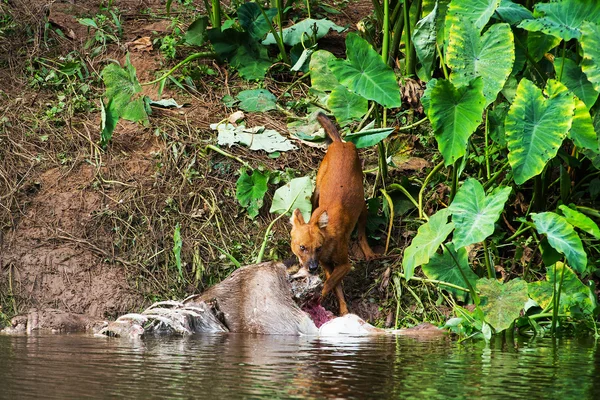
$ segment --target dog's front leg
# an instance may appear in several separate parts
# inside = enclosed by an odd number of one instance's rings
[[[327,278],[324,284],[322,292],[322,299],[330,292],[334,290],[338,299],[340,310],[340,315],[344,315],[348,313],[347,305],[345,301],[341,283],[342,279],[347,275],[351,268],[351,265],[349,261],[345,263],[334,267],[332,272],[329,268],[325,267],[326,275]]]

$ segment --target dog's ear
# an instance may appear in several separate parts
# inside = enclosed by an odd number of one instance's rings
[[[320,229],[324,229],[327,226],[328,222],[328,215],[326,211],[322,211],[324,212],[319,216],[318,223],[318,225]]]
[[[304,219],[300,210],[298,208],[294,210],[290,219],[290,222],[294,228],[298,226],[306,224],[305,223]]]

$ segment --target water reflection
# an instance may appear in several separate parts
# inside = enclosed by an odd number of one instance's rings
[[[514,346],[499,342],[487,346],[481,342],[461,345],[446,338],[425,340],[406,338],[377,337],[373,338],[315,339],[284,336],[260,336],[225,334],[196,336],[182,339],[168,338],[147,339],[134,342],[120,339],[62,335],[58,336],[0,337],[0,398],[98,398],[103,397],[154,398],[334,398],[338,399],[389,398],[543,398],[599,398],[600,394],[594,383],[600,376],[600,358],[594,341],[576,340],[562,340],[555,344],[549,339],[529,342],[520,341]]]

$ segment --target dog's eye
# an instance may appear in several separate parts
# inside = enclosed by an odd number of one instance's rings
[[[318,252],[320,252],[322,248],[323,247],[319,247],[315,250]]]
[[[301,251],[305,251],[306,250],[305,246],[301,245],[299,247]]]

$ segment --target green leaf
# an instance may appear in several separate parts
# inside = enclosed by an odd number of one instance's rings
[[[512,25],[516,25],[523,20],[530,19],[534,18],[533,14],[528,9],[521,5],[515,3],[510,0],[501,0],[500,4],[496,10],[497,15],[504,21]]]
[[[484,314],[485,320],[494,328],[497,333],[509,328],[514,321],[520,316],[520,313],[528,299],[527,290],[527,283],[519,278],[514,279],[508,282],[503,284],[495,279],[482,278],[477,283],[477,289],[480,294],[480,307]]]
[[[305,221],[310,219],[312,209],[311,198],[313,190],[313,186],[310,178],[308,176],[293,179],[285,185],[277,189],[273,197],[273,201],[269,211],[272,213],[276,213],[281,214],[287,212],[291,214],[296,208],[300,209]]]
[[[583,22],[582,27],[582,36],[580,42],[584,54],[581,63],[582,70],[586,75],[588,79],[592,84],[596,92],[600,92],[600,23]]]
[[[563,214],[567,222],[577,228],[578,228],[600,240],[600,230],[597,224],[591,219],[584,214],[565,205],[560,205],[559,208]]]
[[[372,48],[370,44],[355,33],[349,33],[346,38],[347,60],[336,59],[329,62],[329,66],[339,82],[351,91],[356,93],[369,100],[372,100],[388,108],[393,108],[400,107],[401,103],[399,87],[394,72],[387,64],[383,62],[380,55]]]
[[[576,308],[588,316],[592,316],[597,304],[596,297],[592,290],[581,282],[573,270],[559,261],[555,266],[548,267],[545,281],[532,282],[528,284],[528,292],[530,297],[537,302],[540,307],[547,309],[551,304],[553,296],[553,287],[557,292],[562,278],[562,282],[558,312],[562,314],[571,314]]]
[[[120,117],[126,120],[134,122],[141,122],[145,124],[148,122],[148,116],[145,109],[144,100],[141,96],[126,105],[120,112]]]
[[[560,44],[561,40],[560,38],[545,34],[541,32],[528,32],[527,41],[527,50],[529,54],[536,62],[540,61],[545,54]]]
[[[338,123],[342,126],[352,121],[361,119],[368,112],[368,100],[361,96],[351,92],[342,85],[338,85],[331,93],[328,99],[327,104],[328,108],[333,112]]]
[[[269,23],[277,14],[277,9],[275,8],[265,9],[264,11],[269,21],[267,21],[264,17],[258,4],[253,2],[241,4],[237,11],[238,19],[240,24],[249,35],[256,41],[261,41],[270,29]]]
[[[465,155],[468,139],[482,121],[482,113],[485,106],[485,98],[482,93],[483,82],[481,78],[477,78],[468,85],[457,89],[450,81],[433,79],[428,83],[426,92],[426,100],[424,104],[425,111],[430,120],[438,143],[438,147],[443,156],[445,166],[453,164],[456,160]]]
[[[523,20],[518,27],[531,31],[539,31],[562,39],[568,41],[574,38],[579,39],[581,36],[581,26],[584,20],[595,22],[600,21],[600,3],[596,1],[582,0],[564,0],[547,3],[540,3],[536,4],[534,12],[535,19]]]
[[[441,244],[443,243],[454,228],[453,222],[447,222],[450,214],[450,210],[446,208],[439,211],[430,218],[428,222],[420,226],[416,235],[413,239],[409,247],[405,248],[402,264],[406,280],[411,279],[414,274],[415,268],[429,262],[430,258],[434,255]]]
[[[568,58],[557,57],[554,61],[554,67],[557,78],[559,77],[561,68],[563,69],[560,81],[580,99],[585,103],[587,110],[589,110],[595,103],[599,95],[591,83],[576,62]]]
[[[452,36],[450,29],[451,25],[459,25],[468,21],[473,24],[479,33],[486,25],[496,10],[500,3],[500,0],[453,0],[449,5],[446,18],[446,40]]]
[[[517,89],[517,94],[508,113],[505,123],[506,137],[509,151],[508,159],[513,171],[515,182],[520,185],[529,179],[541,173],[548,160],[556,156],[559,148],[571,127],[574,108],[574,100],[572,95],[561,83],[549,79],[544,93],[531,82],[523,77]]]
[[[435,69],[436,49],[436,44],[438,17],[438,3],[436,2],[432,11],[415,25],[413,36],[413,41],[417,57],[421,63],[424,73],[423,80],[426,82],[432,78],[432,73]]]
[[[587,264],[587,256],[585,252],[580,238],[571,225],[561,216],[552,212],[543,212],[545,213],[532,214],[532,220],[534,221],[536,229],[540,234],[545,234],[550,245],[559,252],[565,256],[569,264],[579,273],[585,272]]]
[[[284,44],[291,46],[308,41],[312,41],[313,35],[318,40],[325,36],[330,30],[334,30],[337,32],[343,32],[345,29],[326,19],[321,19],[317,20],[308,18],[283,30],[283,40]],[[273,34],[269,33],[266,38],[262,43],[265,45],[269,45],[276,44]]]
[[[494,232],[495,224],[502,212],[505,204],[512,190],[510,187],[498,188],[487,197],[483,187],[475,178],[468,178],[457,192],[455,198],[449,207],[455,227],[455,231],[453,237],[453,242],[456,248],[460,248],[474,243],[478,243],[484,240]]]
[[[325,92],[334,90],[339,84],[338,80],[329,68],[328,63],[337,58],[331,53],[324,50],[318,50],[312,54],[311,59],[309,64],[311,84],[312,88]]]
[[[244,90],[237,95],[238,100],[240,100],[239,107],[243,110],[249,112],[262,112],[276,109],[276,97],[266,89],[255,89],[251,90]]]
[[[506,102],[495,105],[493,109],[489,110],[488,115],[488,124],[489,134],[492,140],[496,143],[503,148],[506,147],[505,122],[506,116],[508,112],[510,104]]]
[[[183,277],[181,258],[182,241],[181,236],[180,229],[180,225],[181,224],[177,223],[173,235],[173,253],[175,257],[175,261],[179,276],[179,277]]]
[[[136,70],[130,62],[128,53],[124,67],[119,66],[118,64],[112,63],[108,65],[102,70],[101,75],[106,88],[105,96],[113,101],[114,110],[118,111],[124,109],[131,100],[134,95],[140,93],[142,89],[137,79]]]
[[[93,19],[89,18],[81,18],[77,20],[79,23],[85,26],[90,27],[97,29],[99,29],[97,24]]]
[[[207,29],[209,22],[207,16],[203,16],[196,19],[188,28],[184,36],[185,42],[190,45],[200,46],[204,45],[207,39]]]
[[[379,128],[375,129],[365,129],[359,132],[353,134],[349,134],[344,137],[345,141],[351,142],[355,144],[357,149],[370,147],[373,146],[389,136],[393,131],[394,133],[394,128]]]
[[[236,184],[236,197],[242,207],[247,208],[249,217],[253,219],[258,215],[259,211],[263,204],[263,200],[267,189],[267,184],[269,176],[268,173],[263,173],[257,170],[252,171],[251,176],[247,172],[245,168],[241,172]]]
[[[568,137],[573,140],[578,147],[591,150],[594,154],[599,154],[600,152],[598,137],[594,128],[592,119],[589,111],[583,101],[578,98],[575,98],[575,109],[571,128],[568,133]]]
[[[115,128],[119,118],[117,110],[115,110],[113,104],[112,99],[109,99],[107,105],[105,106],[103,101],[101,101],[101,136],[100,143],[101,147],[105,148],[110,141]]]
[[[443,250],[443,254],[435,253],[428,263],[422,266],[423,273],[430,279],[438,280],[466,288],[470,287],[465,282],[463,276],[457,266],[451,254],[452,253],[458,262],[462,271],[466,276],[471,284],[474,288],[478,277],[471,269],[468,262],[468,254],[466,248],[460,248],[456,251],[454,245],[450,243]],[[441,288],[452,293],[462,301],[466,301],[466,293],[451,287],[440,285]]]
[[[483,77],[483,93],[486,99],[486,106],[494,101],[504,85],[512,70],[515,58],[513,34],[509,25],[504,23],[492,25],[481,37],[478,29],[466,19],[459,24],[452,25],[450,29],[450,36],[447,48],[447,63],[452,69],[450,80],[457,86],[465,86],[476,77]]]

